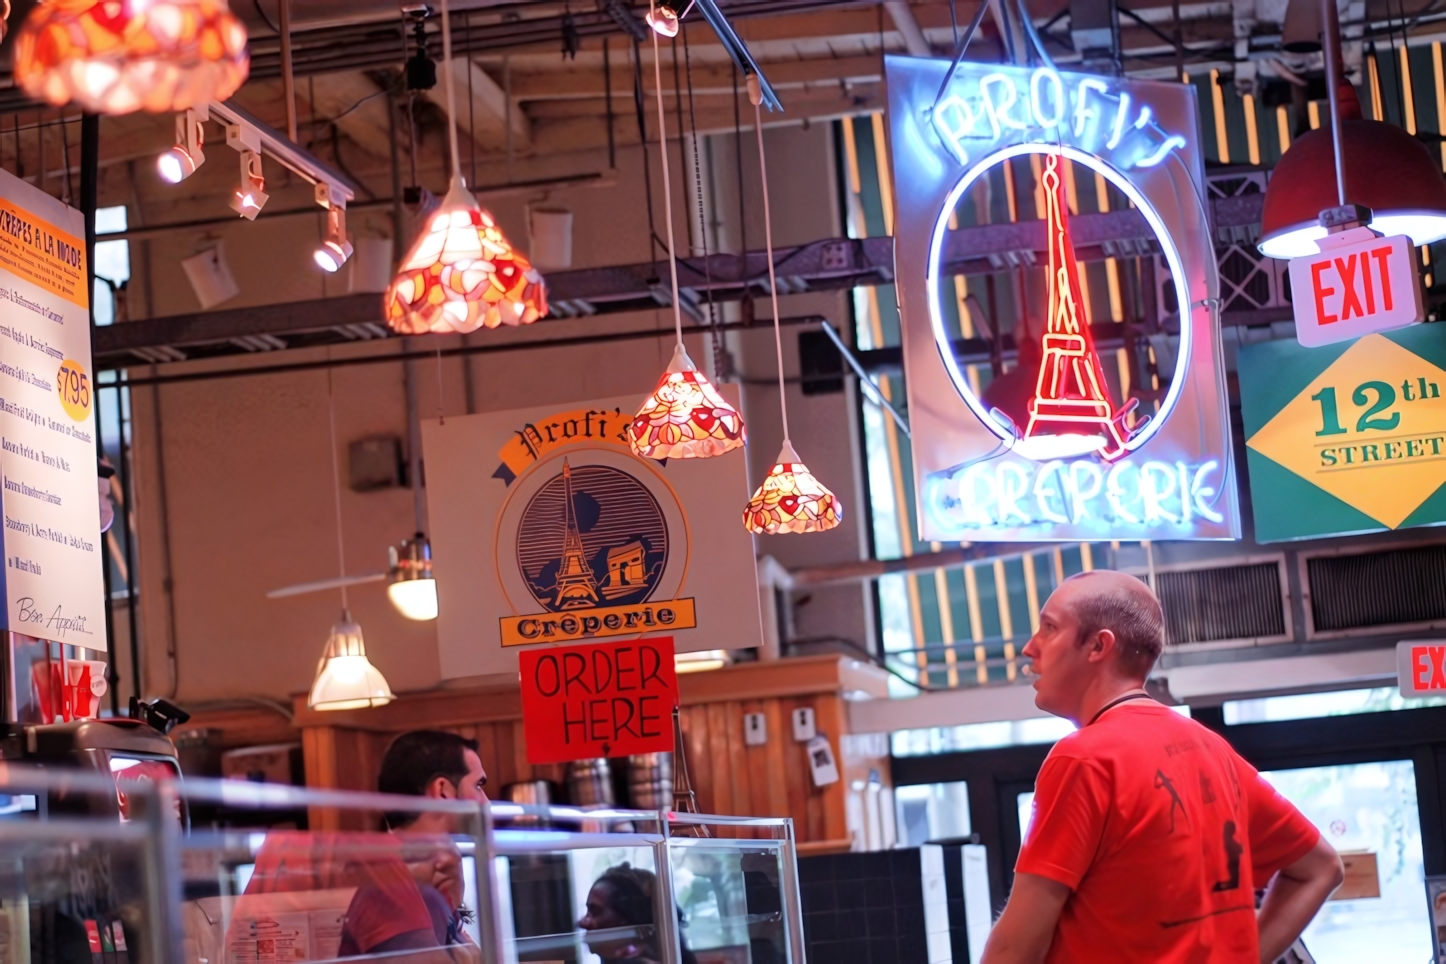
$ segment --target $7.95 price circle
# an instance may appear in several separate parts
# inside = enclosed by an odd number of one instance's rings
[[[92,401],[92,388],[90,379],[81,364],[71,359],[67,359],[62,362],[57,374],[57,390],[61,404],[68,416],[73,420],[79,422],[86,420],[90,413]]]

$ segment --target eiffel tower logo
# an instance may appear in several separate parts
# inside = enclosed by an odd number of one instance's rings
[[[577,522],[572,486],[571,467],[565,458],[563,464],[565,531],[561,564],[556,576],[557,597],[555,605],[557,609],[579,608],[597,606],[599,599],[596,581],[586,556]]]
[[[1049,247],[1048,270],[1048,315],[1042,341],[1042,358],[1035,395],[1028,405],[1030,416],[1023,438],[1016,443],[1015,450],[1028,458],[1047,459],[1094,453],[1108,463],[1126,454],[1125,444],[1140,429],[1126,426],[1126,417],[1139,405],[1134,397],[1118,410],[1114,408],[1094,344],[1079,282],[1079,270],[1071,238],[1059,155],[1050,153],[1042,177]]]

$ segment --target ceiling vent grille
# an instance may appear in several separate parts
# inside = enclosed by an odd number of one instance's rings
[[[1305,559],[1313,630],[1318,633],[1347,631],[1355,629],[1446,621],[1446,546],[1435,545],[1348,555],[1323,555]]]
[[[1171,646],[1230,641],[1257,641],[1288,636],[1280,561],[1273,561],[1214,568],[1157,572],[1156,589],[1163,606],[1167,627],[1167,643]]]

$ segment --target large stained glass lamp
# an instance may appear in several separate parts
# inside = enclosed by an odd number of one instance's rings
[[[791,444],[784,377],[778,302],[772,245],[768,182],[761,119],[762,92],[756,74],[748,74],[748,89],[755,111],[755,128],[758,144],[764,213],[765,236],[768,259],[784,441],[776,462],[743,511],[743,524],[751,533],[766,534],[822,532],[837,526],[842,520],[842,505],[836,496],[816,478],[801,461]]]
[[[661,460],[673,458],[706,458],[720,455],[744,445],[746,429],[741,414],[727,402],[688,356],[683,342],[675,243],[671,211],[672,200],[658,39],[657,31],[652,31],[652,40],[664,195],[667,200],[664,205],[676,340],[672,360],[652,393],[645,400],[628,428],[629,444],[636,455]]]
[[[403,260],[397,275],[384,294],[384,308],[387,324],[402,334],[470,332],[482,327],[515,326],[532,323],[548,313],[543,279],[526,257],[512,246],[488,211],[482,209],[461,178],[456,123],[455,85],[451,62],[451,37],[448,4],[443,0],[441,8],[444,55],[444,78],[448,109],[452,185]]]
[[[181,111],[231,97],[247,78],[250,69],[245,28],[223,0],[42,0],[30,13],[15,38],[14,76],[27,95],[54,105],[74,103],[93,113],[117,115],[142,110],[153,112]]]

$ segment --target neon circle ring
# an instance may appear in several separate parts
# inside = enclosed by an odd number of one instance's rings
[[[934,226],[929,249],[926,285],[930,320],[937,348],[953,385],[983,425],[991,431],[1006,449],[1013,450],[1020,439],[1010,427],[996,420],[974,392],[954,356],[945,327],[941,298],[940,271],[942,252],[950,215],[969,188],[992,168],[1012,158],[1033,154],[1056,154],[1102,175],[1128,198],[1149,224],[1167,261],[1179,306],[1191,305],[1182,258],[1158,211],[1131,180],[1102,159],[1070,146],[1050,143],[1033,142],[1004,147],[981,158],[962,175],[945,199]],[[1159,410],[1122,445],[1126,455],[1141,448],[1164,426],[1182,391],[1192,349],[1192,327],[1182,314],[1176,363],[1165,398],[1161,401]],[[1017,454],[1035,461],[1050,461],[1046,458],[1034,458],[1022,451]]]

